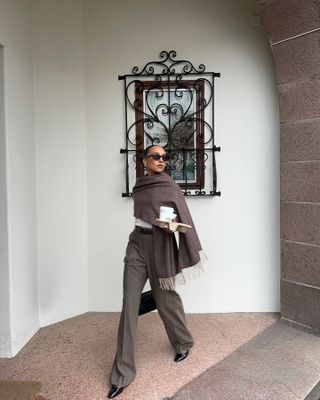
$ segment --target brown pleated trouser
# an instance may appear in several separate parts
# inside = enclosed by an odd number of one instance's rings
[[[153,233],[144,233],[135,229],[130,235],[125,257],[124,262],[123,297],[123,306],[118,330],[117,351],[113,365],[110,378],[110,384],[123,387],[128,386],[134,379],[136,374],[136,370],[134,357],[138,315],[142,290],[148,278],[149,278],[152,291],[159,314],[162,320],[170,342],[176,353],[180,353],[193,346],[193,339],[187,327],[185,315],[181,299],[177,292],[169,290],[162,290],[154,273],[153,266]],[[150,345],[150,353],[153,349]]]

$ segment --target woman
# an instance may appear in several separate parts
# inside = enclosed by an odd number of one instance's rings
[[[188,276],[198,272],[202,269],[200,254],[201,246],[186,203],[179,186],[164,172],[168,157],[161,146],[150,146],[145,150],[143,162],[148,174],[138,179],[133,190],[135,225],[135,229],[130,235],[125,258],[123,294],[123,306],[118,331],[117,351],[110,377],[111,386],[108,397],[113,398],[119,395],[134,379],[136,372],[134,357],[134,351],[139,307],[142,290],[148,277],[159,314],[164,324],[169,340],[175,351],[175,361],[180,362],[188,356],[188,351],[193,345],[193,339],[187,327],[185,315],[181,299],[175,289],[176,285],[184,283]],[[159,228],[157,220],[161,206],[173,207],[179,221],[190,225],[194,228],[179,236],[179,248],[173,234],[177,227],[177,222],[171,223],[169,229]]]

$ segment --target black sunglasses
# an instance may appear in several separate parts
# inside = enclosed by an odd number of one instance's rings
[[[162,158],[163,161],[165,162],[169,160],[170,159],[169,155],[166,154],[162,155],[158,154],[160,153],[154,153],[152,154],[147,156],[147,158],[150,157],[152,157],[153,160],[160,160]]]

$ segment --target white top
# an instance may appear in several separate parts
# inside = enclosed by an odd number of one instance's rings
[[[135,226],[138,226],[143,228],[152,229],[152,224],[149,223],[138,218],[135,218]]]

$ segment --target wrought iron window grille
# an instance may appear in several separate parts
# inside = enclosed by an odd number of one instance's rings
[[[122,193],[122,197],[131,197],[133,186],[137,177],[143,176],[145,172],[142,161],[144,149],[150,145],[159,145],[163,147],[170,158],[167,164],[166,171],[180,186],[185,196],[220,196],[221,192],[217,191],[217,177],[215,153],[221,149],[214,144],[214,78],[220,77],[220,73],[206,72],[206,68],[202,63],[196,68],[189,60],[177,60],[175,50],[160,52],[160,60],[149,62],[141,69],[134,65],[131,74],[122,75],[117,78],[124,81],[126,147],[119,150],[125,155],[126,192]]]

